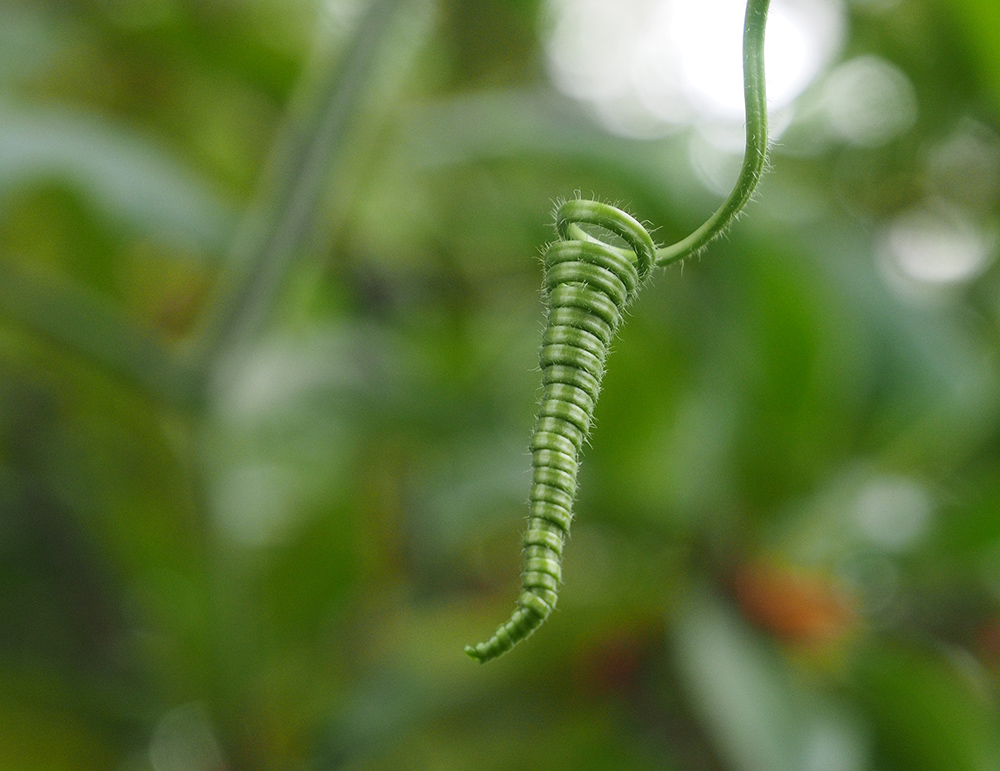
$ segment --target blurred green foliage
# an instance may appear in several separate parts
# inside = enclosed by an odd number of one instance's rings
[[[0,769],[13,769],[665,769],[684,771],[986,771],[1000,767],[997,691],[1000,666],[1000,277],[994,260],[1000,209],[1000,16],[993,0],[851,2],[840,61],[876,56],[909,79],[918,108],[911,126],[884,141],[850,141],[823,117],[833,63],[799,99],[749,216],[701,259],[659,274],[641,296],[613,352],[587,456],[559,611],[530,642],[486,668],[469,663],[461,647],[492,629],[516,597],[540,324],[538,248],[548,239],[551,202],[579,191],[626,202],[668,242],[691,231],[718,203],[687,159],[696,128],[651,141],[613,137],[547,81],[537,0],[244,0],[0,0]],[[987,244],[978,268],[958,277],[937,263],[893,264],[894,247],[920,241],[941,220]]]

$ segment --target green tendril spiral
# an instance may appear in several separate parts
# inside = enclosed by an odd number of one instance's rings
[[[481,663],[497,658],[536,630],[554,610],[561,576],[562,554],[572,518],[580,451],[589,433],[610,344],[623,319],[624,313],[653,267],[677,262],[701,249],[728,226],[751,197],[764,168],[767,145],[767,120],[763,62],[764,29],[769,0],[748,0],[744,31],[744,85],[747,117],[747,144],[742,170],[734,190],[718,210],[690,236],[668,247],[657,249],[646,229],[626,212],[598,201],[575,199],[561,204],[556,213],[558,240],[549,245],[543,257],[544,284],[547,318],[540,355],[543,392],[531,443],[533,479],[529,500],[528,524],[523,539],[522,590],[513,613],[486,642],[464,647],[467,654]],[[618,248],[588,233],[582,225],[597,226],[621,238],[629,248]]]
[[[543,393],[531,444],[533,472],[528,524],[523,540],[524,556],[521,594],[511,618],[499,627],[487,642],[465,648],[466,653],[482,663],[497,657],[538,628],[554,609],[561,575],[562,550],[569,531],[576,488],[579,453],[588,434],[599,391],[609,345],[622,320],[625,308],[635,298],[639,285],[648,274],[655,260],[655,247],[646,229],[629,215],[609,205],[589,200],[570,200],[557,210],[557,229],[562,238],[549,246],[544,255],[544,287],[548,311],[539,360],[542,370]],[[583,238],[570,238],[571,227],[580,223],[598,225],[624,239],[635,251],[617,249],[574,228]]]

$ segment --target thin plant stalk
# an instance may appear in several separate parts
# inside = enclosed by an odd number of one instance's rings
[[[682,260],[696,253],[726,230],[750,200],[765,169],[768,142],[767,111],[764,62],[764,37],[769,0],[749,0],[746,9],[743,43],[743,61],[746,138],[744,158],[739,177],[733,190],[716,212],[689,236],[669,246],[658,248],[656,255],[656,265],[663,266]]]
[[[251,208],[234,247],[231,260],[237,275],[210,313],[191,357],[195,369],[205,374],[223,354],[254,336],[268,319],[286,275],[314,233],[321,201],[329,190],[329,169],[345,144],[383,48],[381,44],[404,0],[374,0],[363,16],[348,47],[337,67],[321,60],[319,77],[307,78],[305,88],[297,101],[300,113],[292,116],[277,142],[258,203]]]

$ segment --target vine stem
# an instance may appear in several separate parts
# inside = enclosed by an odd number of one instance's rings
[[[743,162],[737,182],[729,196],[711,217],[687,237],[669,246],[659,248],[656,253],[656,265],[663,266],[685,259],[697,252],[726,230],[750,200],[766,166],[768,141],[767,110],[764,59],[764,38],[767,14],[770,0],[748,0],[745,17],[743,43],[743,66],[746,131],[746,144]]]

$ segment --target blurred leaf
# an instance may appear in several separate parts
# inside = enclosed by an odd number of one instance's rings
[[[546,86],[529,89],[483,91],[428,103],[413,111],[405,133],[406,143],[402,149],[428,168],[437,169],[466,165],[485,160],[508,159],[556,160],[578,166],[591,166],[606,171],[613,170],[616,186],[626,180],[662,207],[692,222],[712,211],[719,199],[694,180],[689,166],[682,160],[686,148],[685,135],[661,141],[639,141],[610,136],[595,126],[577,105]],[[672,234],[656,233],[658,239],[669,240]]]
[[[62,710],[42,711],[0,698],[0,768],[23,771],[86,771],[90,769],[114,767],[120,758],[116,758],[114,752],[89,730],[78,717]]]
[[[776,653],[752,633],[728,607],[701,588],[693,594],[673,630],[678,668],[695,705],[722,754],[733,768],[742,771],[795,771],[805,768],[805,747],[803,741],[806,725],[800,704]]]
[[[98,364],[130,385],[141,389],[151,396],[173,406],[190,406],[194,396],[192,375],[154,335],[102,298],[84,288],[55,277],[42,277],[24,270],[0,264],[0,314],[93,363]]]
[[[124,126],[115,124],[95,114],[58,108],[45,109],[20,107],[5,102],[0,105],[0,198],[16,187],[39,178],[64,180],[89,198],[107,217],[129,228],[186,248],[218,254],[230,237],[233,227],[233,215],[230,205],[211,191],[210,186],[155,145]]]
[[[893,768],[917,771],[988,771],[1000,767],[1000,733],[998,729],[996,706],[984,691],[977,692],[976,687],[984,685],[970,680],[946,658],[913,648],[899,645],[868,646],[857,662],[856,674],[861,696],[871,710],[878,733],[879,748]]]
[[[948,0],[942,3],[938,0],[938,4],[956,17],[960,30],[965,34],[969,52],[974,57],[979,76],[979,85],[988,90],[994,111],[1000,108],[1000,52],[995,44],[996,38],[996,31],[1000,26],[1000,6],[992,0]]]
[[[65,28],[61,29],[46,9],[24,3],[7,4],[0,7],[0,82],[20,79],[34,74],[46,64],[72,37]]]

